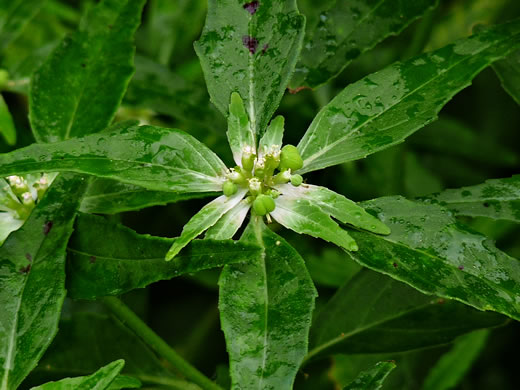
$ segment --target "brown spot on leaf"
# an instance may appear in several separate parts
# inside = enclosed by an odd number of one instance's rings
[[[90,256],[89,261],[92,265],[93,264],[96,262],[96,257],[94,256]]]
[[[393,265],[394,268],[397,268],[398,266],[398,264],[394,262]]]
[[[46,221],[44,224],[43,229],[43,233],[44,235],[48,235],[52,228],[53,224],[53,222],[51,221]]]
[[[243,5],[243,8],[249,12],[252,15],[256,13],[258,9],[259,5],[259,1],[252,1]]]
[[[445,300],[441,298],[437,300],[437,303],[440,304],[444,304],[445,302]]]
[[[31,264],[26,265],[28,266],[22,267],[20,269],[20,273],[25,274],[29,273],[29,272],[31,269]]]
[[[32,262],[32,258],[31,254],[27,253],[26,252],[25,256],[28,261]]]
[[[264,55],[268,49],[269,48],[269,44],[266,43],[266,45],[265,43],[262,49],[262,55]]]
[[[242,41],[244,45],[249,51],[251,54],[255,54],[257,50],[259,42],[258,41],[256,38],[249,36],[243,36],[242,39]]]
[[[463,270],[464,268],[464,266],[463,265],[459,265],[458,268],[459,270]]]

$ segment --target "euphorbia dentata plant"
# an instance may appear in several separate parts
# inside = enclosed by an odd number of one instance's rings
[[[175,379],[169,384],[183,388],[221,388],[181,358],[115,296],[163,279],[223,266],[219,282],[219,310],[229,356],[229,371],[233,389],[290,389],[301,366],[334,353],[375,353],[403,351],[445,344],[468,332],[504,324],[504,316],[475,309],[491,311],[520,319],[520,265],[483,236],[466,228],[454,216],[482,216],[519,222],[520,181],[517,176],[412,200],[397,196],[380,198],[358,204],[333,190],[307,182],[305,174],[363,158],[404,141],[408,136],[435,120],[442,107],[483,69],[520,49],[520,21],[485,28],[448,46],[393,64],[348,86],[320,110],[297,145],[284,144],[284,127],[293,128],[282,116],[273,117],[288,86],[294,92],[326,84],[355,58],[391,34],[397,34],[438,2],[423,0],[408,4],[390,0],[331,4],[307,25],[294,0],[266,1],[210,0],[204,31],[194,46],[201,63],[211,100],[227,119],[227,137],[235,164],[228,166],[213,151],[184,130],[113,120],[133,73],[133,35],[140,22],[145,0],[103,0],[86,12],[78,31],[66,37],[32,74],[29,91],[29,118],[36,143],[0,155],[2,229],[0,255],[3,311],[0,332],[0,390],[15,389],[33,369],[55,336],[64,298],[101,299],[113,313],[187,380]],[[376,272],[363,271],[336,294],[312,320],[316,291],[301,254],[273,229],[276,223],[297,233],[311,235],[339,246],[347,257]],[[189,220],[175,240],[139,235],[95,214],[110,214],[196,197],[206,193],[218,195]],[[406,312],[398,326],[424,333],[404,344],[363,321],[371,317],[370,311],[345,321],[340,313],[358,300],[368,299],[362,310],[378,307],[373,323],[388,321],[379,291],[362,291],[368,285],[390,290],[389,306]],[[53,389],[63,385],[98,389],[139,387],[139,381],[119,374],[125,363],[118,360],[87,376],[42,384],[41,389]],[[358,388],[377,389],[396,364],[382,361],[358,376]],[[13,143],[12,121],[4,120],[6,140]],[[373,336],[382,340],[378,347],[362,349]],[[25,10],[8,9],[7,17],[22,17]],[[408,312],[429,321],[410,321]],[[0,100],[1,115],[9,119],[9,113]],[[94,200],[109,194],[113,203]],[[477,207],[497,201],[501,207]],[[20,29],[24,23],[1,28]]]

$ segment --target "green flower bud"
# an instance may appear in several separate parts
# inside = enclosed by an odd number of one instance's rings
[[[292,145],[287,145],[282,148],[281,152],[280,161],[280,170],[282,171],[288,169],[290,169],[294,171],[299,169],[303,167],[303,161],[296,147]]]
[[[240,167],[236,167],[239,169],[231,169],[230,171],[227,175],[228,179],[234,183],[240,184],[245,183],[246,180],[244,176],[240,171]]]
[[[274,176],[273,181],[276,184],[283,184],[288,183],[291,179],[291,174],[290,169],[289,169],[278,173],[278,174]]]
[[[249,180],[249,185],[248,183],[249,190],[252,195],[257,195],[262,193],[262,184],[257,178],[253,178]]]
[[[226,181],[223,185],[223,192],[225,196],[229,197],[233,195],[237,192],[238,188],[236,184],[231,181]]]
[[[248,172],[250,172],[253,170],[255,161],[256,155],[251,147],[250,148],[249,146],[244,148],[241,159],[243,169]]]
[[[274,172],[278,167],[280,163],[280,155],[281,154],[278,153],[274,154],[267,154],[264,156],[265,164],[265,176],[272,176]]]
[[[301,185],[303,181],[303,177],[301,175],[297,174],[293,175],[292,175],[290,180],[292,185],[293,185],[297,187]]]
[[[253,203],[253,209],[257,215],[261,216],[265,216],[267,214],[271,212],[275,209],[275,202],[269,195],[259,194]]]

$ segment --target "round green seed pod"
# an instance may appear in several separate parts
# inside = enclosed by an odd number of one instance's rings
[[[271,212],[275,209],[275,202],[270,196],[262,194],[257,196],[253,203],[253,209],[257,215],[261,216],[265,216],[267,214]]]
[[[233,195],[237,192],[238,188],[236,184],[230,181],[226,181],[223,185],[223,192],[225,196],[229,197]]]
[[[301,175],[297,174],[293,175],[292,175],[290,180],[292,185],[297,187],[301,185],[303,181],[303,177]]]
[[[303,167],[303,161],[296,147],[292,145],[287,145],[282,148],[280,158],[280,164],[279,168],[281,172],[287,169],[291,169],[293,171],[297,170]]]

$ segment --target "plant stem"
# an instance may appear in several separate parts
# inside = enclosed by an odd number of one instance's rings
[[[120,300],[115,297],[106,297],[101,300],[112,312],[118,319],[126,325],[158,354],[180,371],[185,377],[206,390],[224,390],[219,386],[213,382],[193,366],[179,355],[160,337],[149,327],[132,311]]]

